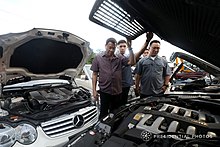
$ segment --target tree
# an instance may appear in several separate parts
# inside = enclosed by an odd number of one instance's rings
[[[87,64],[92,64],[92,62],[95,56],[96,56],[96,52],[95,54],[93,51],[86,63]]]

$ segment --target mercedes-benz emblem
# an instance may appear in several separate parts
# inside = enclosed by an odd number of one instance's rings
[[[78,128],[83,126],[84,124],[84,119],[82,115],[76,115],[73,119],[73,126]]]

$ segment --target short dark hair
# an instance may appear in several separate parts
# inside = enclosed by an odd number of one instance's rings
[[[156,40],[152,40],[150,43],[150,47],[153,43],[159,43],[160,45],[160,41]]]
[[[110,42],[114,43],[115,45],[117,42],[115,38],[109,38],[106,40],[106,44],[104,45],[106,45]]]
[[[117,44],[118,45],[122,43],[128,43],[124,40],[119,40]]]

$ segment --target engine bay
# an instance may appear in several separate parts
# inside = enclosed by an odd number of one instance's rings
[[[175,146],[186,146],[186,144],[190,144],[192,146],[211,146],[219,142],[220,130],[220,113],[216,111],[220,104],[217,100],[212,100],[207,96],[187,96],[170,96],[168,97],[153,97],[145,99],[122,108],[113,114],[109,114],[106,118],[102,119],[94,128],[94,129],[86,134],[85,137],[75,144],[73,146],[83,145],[85,142],[93,140],[94,146],[101,146],[108,147],[112,146],[117,147],[127,146],[134,147],[138,146],[142,147],[168,146],[166,147]]]
[[[65,85],[67,86],[62,86],[47,88],[42,88],[34,90],[28,90],[20,92],[11,92],[13,93],[8,92],[4,94],[4,100],[1,101],[1,108],[6,111],[7,111],[9,115],[13,115],[20,116],[27,118],[34,119],[34,120],[47,119],[57,116],[65,112],[67,113],[87,106],[91,104],[91,96],[90,92],[86,89],[85,88],[71,85]]]

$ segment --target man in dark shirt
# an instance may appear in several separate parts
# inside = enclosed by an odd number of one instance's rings
[[[99,118],[103,118],[105,116],[110,112],[111,112],[115,109],[117,109],[120,105],[119,100],[120,102],[120,96],[122,92],[122,66],[125,65],[130,64],[130,61],[134,63],[134,56],[130,56],[129,59],[124,57],[125,56],[117,56],[115,55],[116,41],[114,38],[108,38],[106,42],[105,47],[106,51],[101,53],[97,54],[92,63],[91,70],[93,71],[92,78],[93,96],[97,101],[98,99],[98,94],[96,89],[98,76],[99,76],[99,80],[100,100],[100,105],[101,103],[100,110],[100,114]],[[132,53],[130,55],[134,53],[132,51]]]
[[[121,102],[120,100],[121,105],[125,105],[127,102],[128,98],[128,94],[131,86],[134,84],[132,75],[132,71],[131,66],[132,66],[136,63],[133,62],[133,63],[126,65],[125,64],[122,68],[122,87]],[[125,58],[129,58],[125,55],[126,50],[128,49],[130,52],[132,56],[133,54],[133,52],[131,46],[127,46],[127,44],[126,40],[119,40],[117,44],[117,48],[118,48],[120,53],[118,54],[125,57]]]

